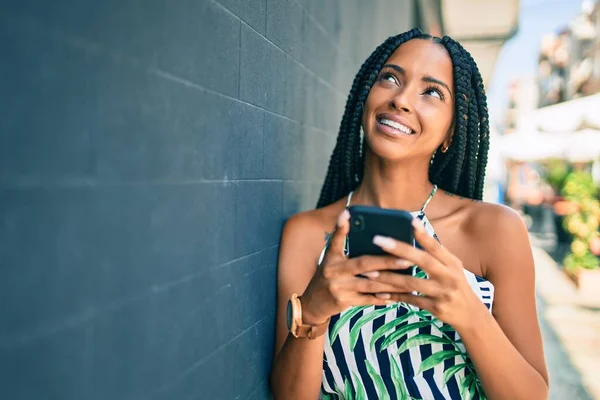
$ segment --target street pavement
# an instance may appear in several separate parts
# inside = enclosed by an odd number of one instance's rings
[[[535,263],[538,310],[544,343],[544,347],[550,378],[550,400],[600,400],[600,287],[597,295],[585,297],[580,294],[572,281],[568,278],[549,254],[553,242],[532,235],[531,239]]]

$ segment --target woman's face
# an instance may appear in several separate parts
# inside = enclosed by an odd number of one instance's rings
[[[412,158],[430,157],[440,144],[449,145],[454,107],[454,88],[452,62],[446,49],[441,45],[428,40],[414,39],[399,46],[384,65],[373,86],[365,103],[362,120],[363,129],[370,149],[379,156],[390,161]]]

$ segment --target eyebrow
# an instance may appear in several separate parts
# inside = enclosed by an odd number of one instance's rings
[[[447,84],[442,81],[439,80],[430,76],[425,76],[421,79],[425,82],[428,82],[437,84],[443,86],[449,93],[452,97],[454,97],[452,92]],[[405,76],[406,76],[406,74],[405,70],[401,67],[397,65],[393,64],[386,64],[381,68],[390,68],[395,70],[401,74]]]

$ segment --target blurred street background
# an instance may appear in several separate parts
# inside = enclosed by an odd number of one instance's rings
[[[600,5],[593,1],[521,1],[518,33],[505,44],[496,63],[488,93],[495,138],[492,145],[493,160],[488,170],[489,200],[507,204],[520,212],[529,226],[536,264],[538,305],[551,381],[551,399],[600,399],[600,249],[598,188],[600,184]]]
[[[600,2],[588,0],[107,0],[0,0],[0,267],[4,275],[0,282],[0,400],[269,399],[267,380],[272,354],[278,244],[283,222],[294,213],[315,207],[353,77],[369,54],[387,37],[416,27],[435,35],[451,35],[469,50],[478,63],[487,87],[492,131],[485,200],[509,205],[520,213],[529,227],[536,264],[538,303],[553,400],[600,399]]]

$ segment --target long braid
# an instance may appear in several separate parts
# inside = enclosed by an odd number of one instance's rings
[[[473,173],[470,179],[471,190],[473,191],[481,198],[483,194],[483,190],[485,175],[485,170],[487,163],[487,155],[489,147],[489,128],[487,108],[487,104],[482,78],[476,64],[469,53],[466,53],[473,68],[471,89],[473,93],[473,116],[470,121],[474,127],[473,129],[477,132],[475,145],[476,152],[472,155],[473,161]]]
[[[467,148],[467,143],[469,134],[468,130],[469,98],[470,69],[466,65],[463,55],[463,49],[455,42],[446,36],[442,42],[448,51],[453,62],[454,68],[455,102],[455,133],[453,137],[451,146],[454,145],[457,147],[455,156],[452,165],[446,167],[451,167],[451,181],[439,182],[438,185],[444,189],[454,193],[463,195],[460,185],[464,171]]]
[[[417,28],[399,35],[390,37],[375,50],[362,65],[353,82],[346,104],[334,150],[329,163],[329,167],[317,206],[322,207],[331,204],[355,189],[363,178],[364,170],[364,156],[367,144],[365,140],[360,140],[363,106],[376,79],[384,64],[398,47],[407,41],[415,38],[432,40],[446,48],[453,63],[453,75],[455,87],[455,102],[454,133],[449,150],[445,153],[438,151],[429,170],[429,179],[443,189],[469,198],[482,199],[485,169],[489,144],[489,125],[486,99],[481,76],[470,54],[458,43],[448,37],[441,39],[425,35]]]
[[[485,180],[485,176],[490,142],[489,123],[489,115],[487,105],[487,100],[483,83],[483,80],[475,62],[473,60],[476,70],[475,76],[477,81],[475,91],[477,95],[479,123],[480,133],[480,138],[478,160],[478,171],[476,185],[476,190],[479,198],[483,198],[483,192]]]
[[[471,56],[460,44],[448,37],[443,37],[442,43],[448,51],[452,60],[454,68],[455,94],[455,131],[450,148],[445,158],[436,156],[430,170],[430,176],[433,182],[444,189],[462,196],[482,200],[486,164],[489,145],[489,126],[487,110],[487,104],[482,79],[476,64]],[[445,171],[449,165],[452,170],[451,174]]]
[[[468,163],[468,175],[464,181],[464,190],[470,193],[474,193],[475,191],[479,149],[479,125],[477,111],[478,113],[477,100],[472,85],[470,85],[469,90],[469,136],[466,159]],[[473,82],[473,73],[471,76]]]
[[[361,176],[365,164],[356,158],[360,155],[360,129],[362,113],[362,108],[372,85],[384,62],[399,45],[422,33],[417,28],[403,34],[391,37],[377,48],[362,65],[353,82],[347,101],[335,148],[329,163],[329,167],[317,207],[322,207],[335,201],[347,194],[359,184],[356,180],[357,176]],[[381,65],[376,69],[377,63]]]

